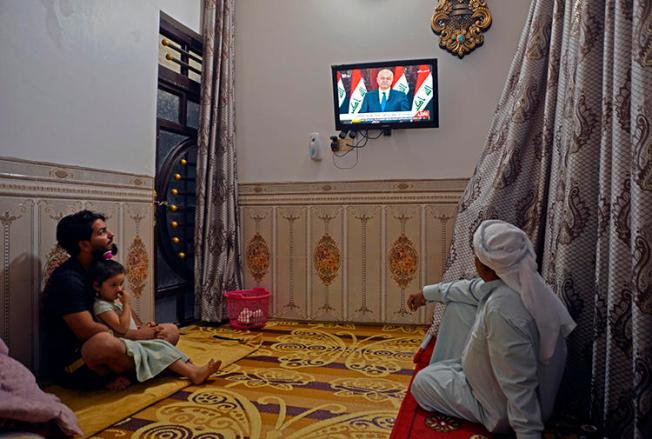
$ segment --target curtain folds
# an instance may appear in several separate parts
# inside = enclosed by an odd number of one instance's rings
[[[197,162],[195,238],[195,317],[207,322],[219,322],[227,317],[223,292],[242,288],[239,248],[239,225],[237,191],[237,166],[234,139],[235,135],[234,80],[234,0],[205,0],[203,6],[203,25],[202,29],[204,49],[201,91]]]
[[[652,438],[652,128],[652,8],[650,0],[611,1],[607,0],[534,0],[480,160],[459,205],[459,210],[444,279],[448,280],[474,276],[472,233],[483,219],[497,218],[509,221],[527,231],[537,249],[541,273],[567,305],[578,326],[569,339],[569,362],[561,397],[566,411],[600,427],[606,436],[617,438]],[[432,326],[436,330],[439,311]]]

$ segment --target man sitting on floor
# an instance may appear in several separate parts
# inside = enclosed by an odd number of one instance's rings
[[[95,295],[88,276],[88,272],[93,262],[114,248],[113,235],[108,229],[103,215],[86,210],[61,218],[57,226],[57,240],[60,246],[72,256],[53,272],[45,289],[45,313],[49,366],[56,382],[69,387],[92,387],[102,383],[112,390],[121,390],[131,383],[123,374],[134,371],[134,360],[127,355],[124,343],[112,334],[107,326],[94,320],[92,313]],[[125,337],[132,339],[147,339],[160,338],[176,344],[180,335],[175,324],[152,324],[128,331]]]
[[[551,415],[566,361],[566,337],[576,326],[562,302],[546,284],[538,273],[532,244],[525,233],[513,225],[497,220],[481,222],[473,237],[476,267],[480,278],[430,285],[408,298],[408,307],[414,311],[427,302],[440,302],[446,305],[430,364],[415,376],[410,392],[422,408],[479,423],[492,432],[515,431],[518,439],[541,439],[545,420]]]

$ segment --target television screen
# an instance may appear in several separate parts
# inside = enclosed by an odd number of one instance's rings
[[[332,79],[336,130],[352,130],[400,128],[438,127],[437,59],[419,59],[397,61],[336,65],[332,66]]]

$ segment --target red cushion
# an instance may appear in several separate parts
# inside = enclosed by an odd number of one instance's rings
[[[432,438],[453,439],[481,439],[494,437],[481,425],[471,423],[467,421],[433,412],[426,411],[419,407],[409,389],[402,403],[391,434],[389,439],[428,439]],[[410,387],[416,373],[428,365],[435,345],[435,340],[433,338],[425,350],[419,348],[414,358],[415,370],[410,383]]]

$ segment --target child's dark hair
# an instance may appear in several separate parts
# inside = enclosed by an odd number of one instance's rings
[[[101,284],[108,279],[119,274],[126,274],[125,268],[119,263],[115,261],[111,260],[99,260],[93,264],[90,271],[90,276],[92,283],[96,283]]]

